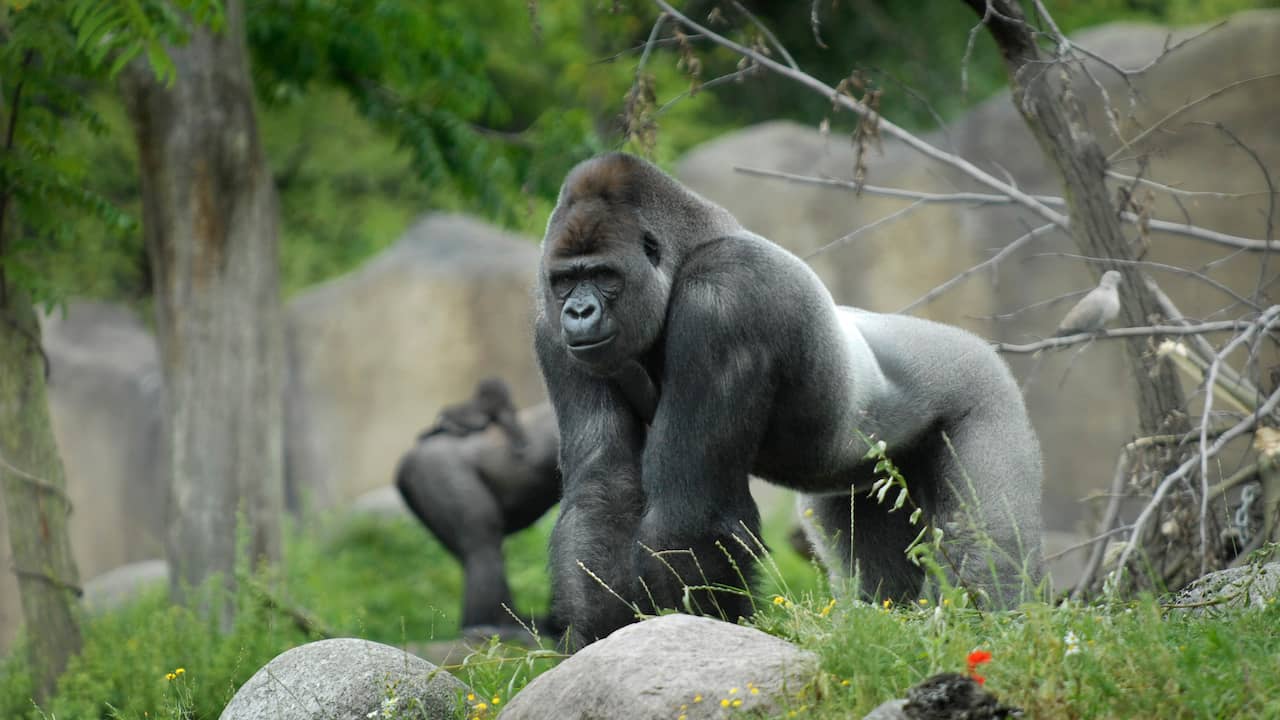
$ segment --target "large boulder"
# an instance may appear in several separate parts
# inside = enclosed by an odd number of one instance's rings
[[[1280,135],[1274,128],[1280,106],[1280,11],[1256,11],[1233,16],[1226,24],[1181,47],[1132,82],[1138,96],[1131,113],[1126,89],[1113,71],[1092,67],[1121,112],[1121,130],[1126,139],[1192,100],[1242,80],[1272,75],[1239,85],[1199,104],[1121,155],[1151,158],[1145,177],[1187,190],[1207,190],[1244,195],[1179,197],[1181,208],[1165,193],[1157,193],[1153,216],[1174,221],[1187,217],[1196,224],[1233,234],[1262,239],[1266,233],[1267,187],[1257,162],[1218,130],[1197,121],[1219,121],[1256,152],[1263,166],[1280,168]],[[748,226],[803,256],[910,204],[905,201],[750,176],[734,170],[745,167],[851,180],[855,157],[846,134],[825,135],[795,123],[777,122],[750,128],[695,148],[678,165],[676,174],[693,188],[734,212]],[[1046,519],[1057,529],[1072,529],[1084,516],[1077,499],[1109,482],[1119,447],[1138,431],[1131,375],[1120,342],[1098,342],[1085,351],[1008,358],[1019,377],[1033,376],[1026,399],[1044,449]],[[880,311],[896,312],[952,276],[976,264],[1041,222],[1028,212],[1007,206],[929,203],[895,221],[867,230],[810,261],[838,301]],[[981,272],[915,314],[959,325],[995,339],[1023,342],[1050,335],[1070,303],[1031,308],[1034,303],[1093,286],[1097,278],[1080,261],[1041,254],[1078,251],[1068,237],[1061,233],[1047,236],[1004,261],[997,273]],[[1060,182],[1006,92],[1002,92],[924,140],[961,156],[998,177],[1012,176],[1024,192],[1062,194]],[[867,180],[869,184],[931,192],[984,189],[973,181],[887,138],[880,149],[869,150]],[[1201,30],[1121,23],[1082,32],[1073,40],[1122,67],[1139,67],[1162,54],[1163,48]],[[1230,254],[1229,249],[1163,233],[1152,233],[1147,259],[1194,269]],[[1156,272],[1157,278],[1189,317],[1207,316],[1232,301],[1196,278]],[[1213,267],[1212,278],[1249,296],[1258,280],[1258,254],[1242,254]],[[1102,102],[1087,80],[1081,87],[1098,138],[1107,153],[1120,146],[1101,113]],[[1137,163],[1121,159],[1116,169],[1133,175]]]
[[[65,471],[67,490],[73,509],[68,522],[72,548],[81,578],[91,578],[121,565],[162,556],[169,499],[164,442],[163,385],[155,340],[138,316],[125,306],[107,303],[74,301],[41,319],[43,347],[49,360],[48,397],[53,427]],[[0,574],[0,653],[7,649],[22,619],[15,577],[7,570]],[[0,557],[10,557],[5,517],[0,512]]]
[[[505,232],[483,222],[460,215],[432,214],[417,221],[393,246],[354,271],[296,296],[287,307],[287,347],[289,376],[286,405],[288,487],[292,506],[328,507],[389,483],[399,456],[442,406],[468,398],[478,379],[497,374],[510,383],[517,406],[532,405],[545,397],[532,350],[532,290],[539,254],[536,239]]]
[[[313,642],[291,649],[273,659],[250,678],[237,692],[220,715],[221,720],[328,720],[332,718],[454,718],[467,689],[466,685],[444,670],[422,659],[394,647],[354,638],[340,638]]]
[[[618,718],[667,720],[684,714],[689,718],[720,718],[755,713],[770,717],[788,708],[785,696],[789,693],[793,696],[815,678],[820,664],[816,655],[758,630],[702,617],[672,614],[629,625],[592,644],[535,679],[515,696],[500,717],[504,720]]]

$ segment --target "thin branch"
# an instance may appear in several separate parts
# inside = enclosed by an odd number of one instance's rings
[[[1275,195],[1275,191],[1258,191],[1242,193],[1230,193],[1214,191],[1208,191],[1188,190],[1161,183],[1150,179],[1125,174],[1114,171],[1107,171],[1107,177],[1126,183],[1134,183],[1173,195],[1190,198],[1205,197],[1220,199],[1241,199],[1266,195]]]
[[[733,0],[733,4],[736,9],[750,20],[760,32],[764,35],[780,54],[792,69],[798,70],[800,68],[785,47],[778,39],[775,34],[754,15],[737,0]]]
[[[1208,276],[1203,273],[1178,266],[1146,260],[1128,260],[1113,258],[1101,258],[1065,252],[1048,252],[1035,254],[1032,258],[1055,257],[1080,260],[1091,263],[1107,265],[1122,265],[1143,267],[1181,275],[1193,277],[1217,289],[1238,302],[1260,312],[1263,308],[1238,293],[1227,285]]]
[[[925,201],[919,200],[888,215],[884,216],[869,224],[862,226],[839,238],[801,257],[806,261],[831,249],[845,245],[860,234],[894,222],[910,214],[923,205]]]
[[[71,501],[65,490],[52,482],[15,467],[0,453],[0,468],[7,471],[18,480],[41,491],[59,498],[63,502],[69,514],[72,506]]]
[[[1003,182],[964,159],[941,150],[879,115],[864,104],[801,71],[793,69],[769,57],[722,36],[691,20],[664,0],[654,0],[655,4],[686,27],[698,31],[716,43],[812,90],[855,113],[876,125],[881,132],[897,139],[925,156],[955,168],[982,184],[1011,198],[1049,222],[1066,227],[1067,217],[1010,184]]]
[[[992,347],[999,352],[1010,353],[1034,353],[1048,348],[1065,347],[1095,340],[1150,336],[1185,335],[1199,335],[1205,333],[1257,328],[1257,323],[1250,321],[1219,321],[1192,325],[1160,325],[1120,328],[1101,331],[1100,333],[1080,333],[1066,336],[1046,338],[1036,342],[1025,344],[1014,344],[998,342],[992,343]]]
[[[1186,476],[1198,463],[1200,457],[1192,457],[1187,460],[1160,482],[1150,502],[1143,510],[1133,524],[1133,532],[1129,541],[1125,546],[1116,565],[1117,571],[1126,567],[1141,535],[1156,510],[1175,484],[1183,480]],[[1257,414],[1245,417],[1225,432],[1202,454],[1213,456],[1220,452],[1229,442],[1255,427],[1259,419],[1275,411],[1280,404],[1280,388],[1277,388],[1260,407]]]
[[[900,314],[906,314],[919,307],[928,304],[967,278],[989,267],[994,267],[1014,252],[1034,239],[1058,228],[1051,224],[1045,224],[1024,234],[1003,248],[990,258],[958,274],[929,291],[923,296],[897,311]]]
[[[858,186],[855,182],[841,179],[808,176],[785,172],[735,166],[734,170],[746,174],[798,183],[840,188],[877,196],[922,200],[932,203],[959,203],[993,205],[1025,204],[1006,194],[971,192],[934,193],[871,185]],[[1141,217],[1136,213],[1125,211],[1119,215],[1124,221],[1135,224],[1145,222],[1149,228],[1202,240],[1237,249],[1262,252],[1280,250],[1280,244],[1270,239],[1260,240],[1223,233],[1194,225]],[[1065,207],[1067,202],[1059,196],[1029,194],[1024,196],[1044,206]],[[1069,225],[1056,223],[1062,229],[1067,230]]]
[[[42,581],[56,588],[71,592],[78,598],[83,597],[84,592],[82,587],[78,585],[56,577],[44,571],[32,570],[13,565],[11,570],[16,576],[28,578]]]
[[[1112,162],[1124,151],[1143,140],[1174,118],[1202,103],[1240,86],[1257,81],[1273,78],[1280,77],[1280,72],[1273,72],[1244,79],[1231,83],[1185,104],[1173,110],[1131,139],[1127,141],[1122,141],[1122,144],[1107,157],[1108,163]]]

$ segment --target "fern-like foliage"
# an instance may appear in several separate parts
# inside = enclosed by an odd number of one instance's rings
[[[162,77],[172,77],[173,67],[164,50],[167,43],[180,42],[193,22],[220,23],[222,6],[215,0],[185,0],[177,3],[152,0],[0,0],[0,198],[0,290],[21,289],[46,306],[58,301],[61,290],[50,279],[50,263],[77,261],[75,229],[82,218],[92,218],[116,236],[133,231],[137,222],[90,188],[87,177],[93,169],[61,149],[62,134],[73,124],[101,133],[104,124],[87,99],[95,88],[106,86],[128,63],[144,54],[152,70]]]

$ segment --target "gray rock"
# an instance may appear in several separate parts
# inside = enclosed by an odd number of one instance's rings
[[[353,271],[297,295],[287,305],[286,467],[289,506],[322,509],[340,506],[370,490],[390,484],[398,457],[443,406],[465,399],[480,378],[497,374],[509,383],[517,407],[538,403],[546,397],[532,352],[532,290],[539,254],[537,238],[517,235],[462,215],[430,214],[417,221],[395,244]]]
[[[353,638],[342,638],[318,641],[294,648],[276,657],[251,677],[237,692],[220,716],[221,720],[364,720],[369,717],[420,718],[453,718],[461,700],[468,691],[467,686],[445,671],[422,659],[390,646]]]
[[[768,716],[786,710],[785,695],[797,693],[818,674],[818,657],[785,641],[750,628],[701,617],[682,615],[666,615],[622,628],[603,640],[593,643],[533,681],[515,696],[500,716],[504,720],[614,718],[670,720],[684,713],[691,719],[739,716],[753,711]],[[722,699],[741,704],[722,707]]]
[[[1210,615],[1253,608],[1265,608],[1269,603],[1280,602],[1280,562],[1273,562],[1258,566],[1245,566],[1213,572],[1197,580],[1179,592],[1173,601],[1174,609],[1195,616]]]
[[[83,603],[86,609],[92,612],[101,612],[115,609],[135,598],[144,590],[154,587],[167,585],[168,577],[168,564],[163,558],[132,563],[116,568],[91,579],[84,584]]]
[[[390,519],[402,517],[411,517],[411,513],[396,488],[392,486],[384,486],[364,493],[353,500],[350,507],[352,514],[369,515],[381,518]]]

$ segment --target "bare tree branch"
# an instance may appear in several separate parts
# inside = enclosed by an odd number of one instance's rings
[[[998,352],[1018,354],[1038,352],[1050,348],[1066,347],[1096,340],[1151,336],[1169,336],[1202,335],[1206,333],[1253,329],[1259,325],[1256,321],[1243,321],[1237,320],[1185,325],[1159,325],[1110,329],[1097,333],[1081,333],[1057,337],[1052,337],[1025,344],[1017,344],[997,342],[991,344]]]

